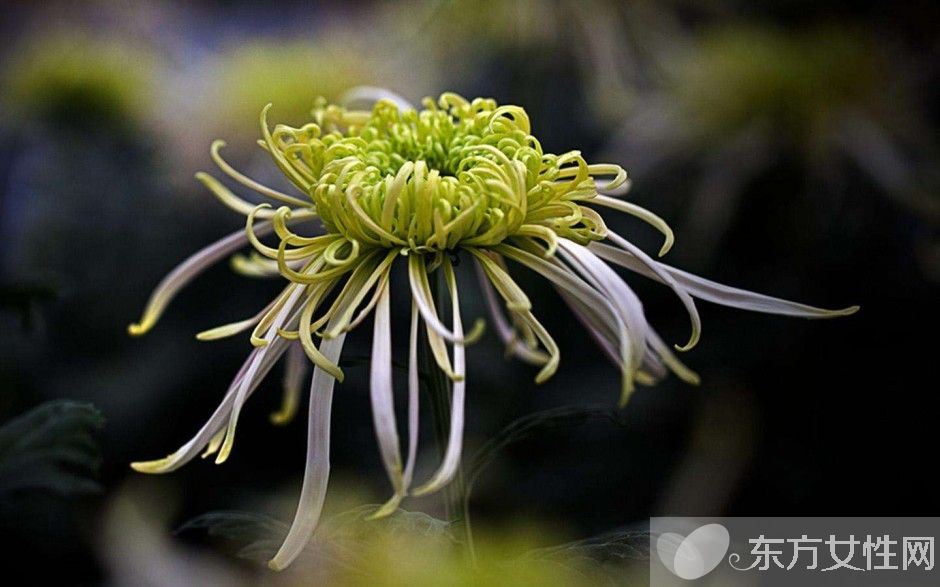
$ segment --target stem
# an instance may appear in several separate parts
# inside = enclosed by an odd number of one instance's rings
[[[419,357],[422,369],[426,375],[426,385],[434,426],[435,435],[441,459],[446,451],[449,437],[451,414],[451,383],[444,373],[439,369],[432,355],[425,333]],[[445,518],[463,534],[465,546],[469,560],[475,565],[476,560],[469,515],[469,502],[462,464],[455,474],[453,480],[443,488]],[[440,287],[440,273],[436,272],[430,276],[429,283],[433,300],[439,311],[445,307],[447,301],[444,294],[444,288]]]

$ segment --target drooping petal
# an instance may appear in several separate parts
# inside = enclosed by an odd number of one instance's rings
[[[566,257],[584,277],[602,292],[605,298],[616,308],[628,331],[634,351],[632,363],[634,370],[639,367],[642,361],[642,349],[646,349],[646,333],[647,327],[642,303],[629,286],[608,266],[585,247],[566,239],[560,239],[559,247]]]
[[[508,273],[486,253],[478,249],[470,248],[470,252],[474,255],[475,260],[484,271],[490,282],[507,302],[507,309],[518,312],[531,310],[531,303],[524,291],[509,277]]]
[[[388,281],[391,267],[387,267],[381,274],[378,285],[374,289],[373,295],[367,303],[362,308],[356,316],[344,329],[347,332],[354,330],[358,325],[362,323],[365,319],[374,309],[380,297],[382,288],[385,287]]]
[[[392,486],[395,496],[404,495],[402,463],[394,406],[394,396],[392,374],[391,327],[389,288],[387,283],[383,286],[375,312],[371,360],[370,391],[374,426],[382,460]]]
[[[225,421],[229,416],[238,390],[245,380],[248,370],[263,349],[254,349],[235,376],[220,404],[209,419],[191,440],[167,457],[151,461],[131,463],[132,468],[142,473],[167,473],[177,469],[196,457],[203,448],[210,444],[210,449],[205,455],[214,453],[221,444],[221,439],[215,442],[218,432],[225,432]],[[278,340],[266,348],[267,352],[249,385],[249,393],[252,393],[287,348],[287,341]]]
[[[220,260],[231,254],[248,243],[248,236],[244,230],[240,230],[214,243],[192,255],[172,271],[160,282],[151,295],[140,321],[128,327],[128,332],[135,337],[147,332],[155,325],[167,306],[179,291],[197,276]],[[269,221],[257,224],[254,228],[256,235],[264,235],[273,231],[273,224]]]
[[[260,367],[262,361],[270,347],[270,343],[274,341],[278,336],[277,330],[288,321],[288,317],[294,312],[298,300],[304,288],[296,287],[276,317],[264,338],[269,344],[261,348],[246,373],[245,379],[239,387],[234,400],[225,438],[216,458],[216,464],[220,464],[226,461],[233,446],[236,429],[241,409],[248,397],[250,382],[255,379],[255,375]]]
[[[297,558],[311,537],[318,524],[326,494],[329,476],[330,428],[331,405],[335,378],[319,367],[315,367],[312,377],[308,427],[308,442],[307,457],[302,489],[297,510],[288,534],[279,550],[269,563],[269,567],[274,570],[282,570]],[[324,342],[321,349],[327,359],[334,363],[338,361],[346,335],[342,334]]]
[[[673,354],[671,349],[653,329],[649,328],[647,332],[647,340],[653,353],[675,374],[681,379],[687,383],[694,385],[698,385],[701,381],[699,375],[687,367]]]
[[[790,301],[724,285],[686,272],[656,261],[657,265],[670,275],[685,290],[694,297],[721,305],[757,312],[811,319],[818,318],[831,318],[850,315],[858,311],[860,306],[852,306],[837,310],[828,310]],[[639,259],[630,253],[602,243],[592,243],[589,247],[612,262],[662,283],[662,278]]]
[[[312,323],[313,315],[322,300],[334,286],[336,282],[327,282],[313,286],[313,290],[309,293],[301,312],[298,327],[298,338],[307,357],[316,365],[329,373],[341,383],[344,379],[344,373],[338,365],[328,360],[313,340]],[[328,319],[335,315],[328,312],[326,317]]]
[[[624,346],[624,342],[629,343],[622,321],[611,308],[596,308],[583,302],[564,289],[556,286],[558,292],[615,366],[623,370],[629,368],[629,355]],[[637,382],[646,385],[650,385],[665,377],[667,372],[660,358],[648,347],[645,351],[641,369],[634,374]],[[624,392],[628,398],[631,390],[625,387]]]
[[[621,393],[620,404],[625,405],[634,391],[634,380],[642,365],[646,349],[646,335],[648,328],[643,310],[643,305],[630,287],[608,266],[585,247],[563,238],[559,245],[564,257],[589,282],[598,289],[614,308],[615,314],[621,321],[624,332],[620,340],[624,361],[623,376],[623,389]]]
[[[352,329],[351,325],[355,311],[369,292],[380,281],[387,283],[388,272],[392,264],[398,255],[397,251],[389,251],[383,259],[368,263],[361,263],[353,273],[348,282],[348,286],[337,300],[331,313],[335,314],[338,318],[333,327],[327,329],[324,334],[325,338],[335,337],[340,331],[348,331]]]
[[[443,325],[437,315],[434,302],[431,295],[428,279],[428,273],[423,256],[413,254],[408,256],[409,266],[409,278],[413,297],[425,321],[434,331],[438,336],[452,343],[470,344],[478,339],[482,334],[485,326],[483,321],[478,319],[467,336],[458,336]]]
[[[420,272],[427,278],[425,261],[417,255],[409,255],[409,277],[413,299],[424,319],[426,332],[430,349],[437,365],[451,380],[457,381],[460,376],[454,371],[447,353],[446,345],[443,338],[428,318],[432,317],[439,324],[436,314],[436,310],[428,288],[423,288],[416,275]],[[439,325],[441,329],[447,332],[443,325]],[[450,333],[452,337],[455,333]]]
[[[615,365],[620,366],[624,363],[622,355],[618,352],[616,338],[605,326],[603,321],[598,319],[597,313],[589,311],[585,304],[561,287],[555,286],[556,290],[582,324],[587,328],[588,332]]]
[[[418,336],[419,314],[416,304],[412,303],[409,343],[408,398],[408,418],[409,436],[407,458],[403,478],[404,491],[407,491],[412,481],[416,460],[419,429],[419,381],[418,358]]]
[[[612,303],[605,299],[601,305],[590,305],[561,286],[555,285],[556,289],[601,348],[621,371],[622,388],[621,393],[621,404],[625,404],[634,391],[634,380],[643,380],[643,374],[634,367],[633,354],[643,352],[643,349],[635,349],[625,321],[615,308]]]
[[[436,491],[448,483],[458,471],[462,450],[462,446],[465,411],[465,352],[463,343],[455,342],[453,349],[453,359],[454,369],[460,379],[453,382],[452,387],[450,428],[447,446],[443,460],[439,468],[429,481],[414,490],[413,495],[417,496],[424,495]],[[449,259],[445,257],[443,264],[446,279],[452,302],[453,330],[458,340],[462,339],[463,331],[460,315],[460,308],[455,276]]]

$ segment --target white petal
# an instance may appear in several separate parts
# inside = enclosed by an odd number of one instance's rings
[[[642,362],[643,351],[646,347],[646,333],[647,325],[641,301],[617,273],[598,258],[585,247],[567,239],[559,239],[559,246],[565,257],[587,280],[597,287],[617,310],[629,333],[632,347],[632,365],[635,370]]]
[[[859,307],[855,306],[837,310],[827,310],[724,285],[654,261],[676,281],[679,286],[695,297],[717,304],[757,312],[805,318],[829,318],[849,315],[858,311]],[[609,260],[652,279],[662,282],[662,278],[637,258],[629,253],[601,243],[594,243],[589,247],[603,253]]]
[[[287,537],[277,553],[269,563],[269,567],[275,570],[282,570],[297,558],[309,540],[318,524],[326,494],[330,467],[329,461],[330,441],[330,415],[335,378],[317,366],[312,375],[308,430],[308,446],[307,459],[301,495],[296,513]],[[341,334],[335,338],[324,341],[321,348],[324,355],[332,362],[338,362],[346,334]]]
[[[419,381],[418,358],[418,339],[419,313],[417,307],[412,302],[409,348],[408,387],[408,446],[407,459],[402,480],[401,491],[394,495],[373,514],[369,518],[380,518],[394,513],[410,488],[416,463],[419,427]]]
[[[619,235],[611,231],[607,238],[638,259],[660,279],[665,284],[673,290],[685,307],[689,315],[692,326],[692,331],[689,342],[678,350],[684,351],[693,348],[699,340],[701,331],[701,320],[693,299],[685,289],[681,287],[671,275],[643,251]],[[607,259],[600,248],[594,252],[603,258]]]
[[[403,483],[401,455],[395,415],[393,390],[389,289],[387,281],[382,288],[375,313],[371,363],[370,389],[374,426],[383,463],[395,493],[401,495]]]
[[[562,288],[556,286],[555,289],[583,325],[614,364],[620,366],[623,362],[623,357],[618,353],[616,340],[611,335],[609,328],[604,328],[602,319],[586,305]]]
[[[419,429],[419,381],[418,358],[418,336],[419,314],[417,308],[413,302],[412,306],[409,345],[409,365],[408,384],[409,388],[408,401],[408,418],[409,436],[407,460],[404,473],[404,487],[406,491],[412,480],[416,459]]]
[[[206,423],[193,438],[174,453],[163,459],[153,461],[132,463],[132,467],[139,472],[152,473],[163,473],[173,471],[186,464],[196,456],[224,426],[226,420],[229,416],[238,390],[245,379],[246,373],[262,349],[254,349],[240,369],[227,391],[222,401]],[[287,348],[286,341],[279,339],[267,348],[268,352],[249,387],[249,393],[253,392],[264,377],[270,370]]]
[[[258,379],[258,371],[264,358],[269,351],[272,342],[278,338],[277,330],[288,322],[288,317],[296,311],[297,301],[305,289],[301,287],[297,287],[292,293],[276,316],[264,338],[268,344],[260,349],[253,362],[248,368],[243,381],[239,387],[233,403],[226,436],[215,461],[217,465],[226,461],[233,447],[235,432],[241,410],[248,397],[251,384]]]

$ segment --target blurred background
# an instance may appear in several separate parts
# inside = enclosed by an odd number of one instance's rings
[[[672,379],[638,392],[625,410],[616,410],[620,378],[552,291],[521,271],[519,278],[562,349],[562,366],[552,381],[536,387],[532,368],[506,360],[493,331],[471,349],[466,466],[478,474],[469,501],[482,573],[506,584],[568,584],[631,580],[621,563],[644,556],[632,533],[651,515],[939,515],[931,468],[939,404],[934,370],[940,255],[939,36],[937,3],[552,0],[286,3],[204,1],[6,3],[0,7],[0,391],[0,532],[4,561],[17,562],[36,577],[86,585],[293,584],[326,577],[335,584],[461,584],[477,580],[454,550],[439,496],[406,501],[405,512],[382,524],[362,523],[363,505],[383,501],[388,488],[376,448],[366,387],[368,332],[351,336],[349,377],[335,398],[331,489],[326,503],[326,541],[300,565],[277,577],[259,566],[293,514],[303,470],[306,424],[272,427],[267,417],[281,402],[278,370],[270,376],[242,418],[239,446],[224,467],[200,460],[164,477],[140,476],[127,463],[162,456],[189,438],[209,416],[247,352],[245,339],[200,344],[193,334],[265,305],[277,284],[235,277],[223,263],[185,290],[150,335],[132,340],[125,332],[162,276],[190,253],[243,225],[193,180],[195,171],[212,169],[207,149],[215,137],[227,140],[229,160],[256,177],[276,182],[277,170],[256,145],[258,112],[269,101],[276,122],[302,123],[318,95],[334,100],[358,84],[386,87],[413,101],[448,90],[524,106],[546,152],[580,149],[589,161],[621,163],[635,180],[631,199],[669,220],[678,239],[666,262],[718,281],[823,307],[863,306],[856,316],[822,323],[770,317],[703,305],[703,342],[684,359],[704,380],[697,389]],[[673,342],[684,342],[688,326],[682,308],[669,291],[629,275],[655,325]],[[610,225],[650,251],[659,249],[657,233],[617,217]],[[466,315],[482,315],[485,307],[472,289]],[[420,467],[429,471],[437,457],[429,440]]]

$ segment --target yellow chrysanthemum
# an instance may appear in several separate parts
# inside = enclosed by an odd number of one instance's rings
[[[513,355],[541,367],[535,381],[542,382],[557,370],[560,357],[557,345],[533,313],[530,300],[508,273],[507,259],[537,272],[549,280],[623,373],[622,403],[627,402],[636,382],[652,384],[670,370],[689,383],[698,381],[647,323],[639,298],[605,261],[633,270],[673,288],[687,309],[693,326],[690,340],[681,350],[692,348],[699,338],[700,324],[693,297],[755,311],[813,318],[847,315],[858,308],[828,311],[723,286],[661,264],[606,227],[597,208],[617,210],[640,217],[665,233],[662,256],[672,244],[672,233],[660,218],[637,206],[614,197],[627,192],[628,176],[620,166],[588,164],[577,150],[560,155],[544,153],[522,108],[446,94],[417,111],[386,91],[358,92],[357,99],[379,93],[371,112],[318,102],[311,122],[300,128],[279,125],[269,130],[266,107],[261,116],[262,146],[299,192],[290,196],[255,182],[229,166],[219,155],[223,142],[213,144],[212,155],[224,174],[275,203],[249,204],[206,173],[197,176],[226,206],[246,216],[246,227],[189,258],[158,285],[140,322],[129,327],[134,335],[150,330],[176,292],[204,269],[251,243],[252,257],[235,257],[234,266],[244,274],[277,276],[288,282],[280,295],[254,317],[198,334],[205,341],[250,330],[254,348],[216,412],[192,440],[167,458],[133,465],[139,471],[155,473],[177,469],[202,451],[222,463],[232,450],[238,418],[244,403],[276,361],[286,352],[290,360],[284,407],[273,419],[286,422],[297,408],[305,355],[314,365],[311,387],[307,470],[296,518],[286,540],[270,566],[282,569],[298,555],[315,528],[325,497],[329,466],[329,417],[334,382],[344,380],[338,361],[346,334],[375,311],[370,384],[375,428],[382,458],[395,494],[375,515],[391,513],[406,495],[421,495],[441,489],[457,472],[461,451],[466,383],[465,348],[483,333],[480,319],[465,334],[452,255],[465,253],[474,260],[496,329]],[[450,430],[443,462],[429,481],[412,490],[418,427],[417,335],[423,325],[436,364],[453,382]],[[406,263],[411,300],[407,458],[403,465],[394,409],[391,367],[390,273],[395,262]],[[440,270],[452,304],[450,327],[440,320],[429,280]],[[297,233],[298,225],[317,220],[323,229],[309,236]],[[261,242],[273,232],[277,245]]]

